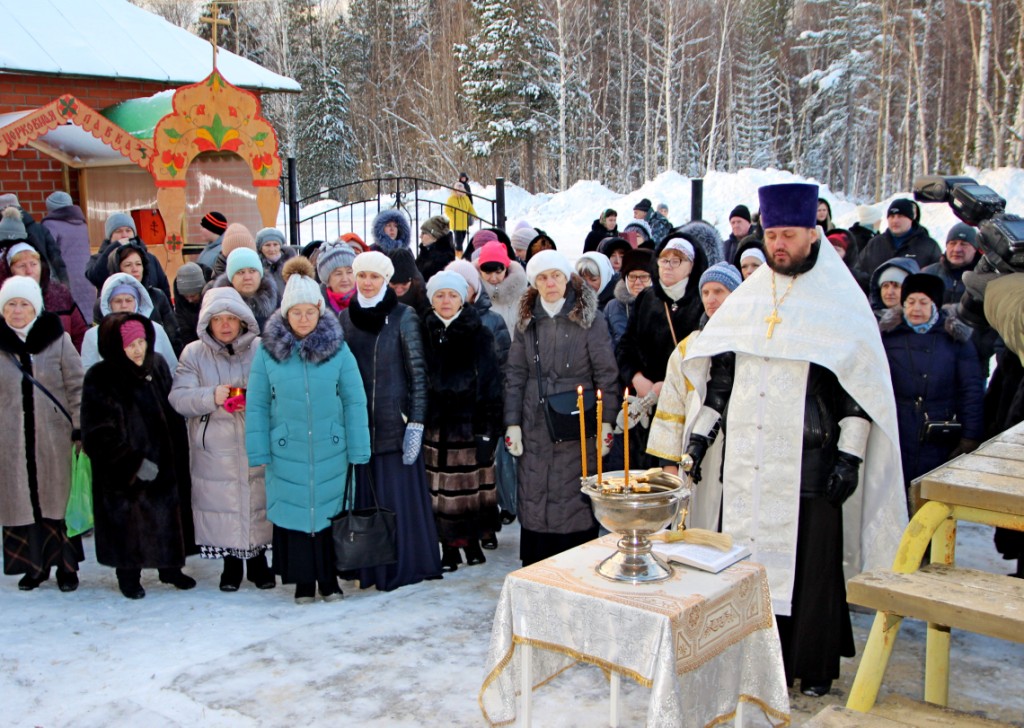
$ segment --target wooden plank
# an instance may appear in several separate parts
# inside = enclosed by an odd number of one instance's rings
[[[1019,444],[1024,444],[1024,428],[1019,424],[1003,432],[992,439],[999,442],[1005,442]]]
[[[1024,642],[1024,580],[940,564],[931,564],[912,574],[897,574],[887,571],[866,572],[849,581],[847,589],[848,601],[882,611],[1016,642]]]
[[[832,705],[825,708],[803,724],[807,728],[845,728],[849,727],[864,728],[905,728],[906,724],[902,723],[871,713],[864,713],[836,705]]]
[[[977,453],[952,460],[947,464],[950,469],[971,473],[975,472],[996,474],[1009,476],[1024,481],[1024,462],[993,457]]]
[[[921,483],[921,494],[923,498],[949,504],[969,506],[981,509],[1013,514],[1024,514],[1024,472],[1017,476],[1013,476],[967,470],[961,467],[945,466],[923,477]]]
[[[1002,442],[995,440],[990,441],[971,454],[979,454],[991,457],[995,457],[1018,461],[1024,470],[1024,438],[1022,438],[1022,442],[1018,443]]]
[[[891,695],[873,709],[872,714],[902,724],[916,726],[920,728],[995,728],[1010,725],[1004,723],[928,703],[916,701],[901,695]]]

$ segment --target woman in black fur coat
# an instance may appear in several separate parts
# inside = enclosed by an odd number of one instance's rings
[[[144,316],[132,313],[114,313],[104,318],[99,331],[99,350],[104,359],[89,369],[85,378],[82,400],[82,445],[92,461],[96,552],[98,562],[116,569],[120,591],[131,600],[146,596],[140,580],[142,568],[158,568],[160,581],[182,589],[192,589],[196,581],[182,573],[187,549],[194,549],[191,520],[187,440],[184,422],[167,401],[173,378],[164,359],[153,351],[155,335],[152,323]]]
[[[495,450],[501,426],[502,406],[501,378],[492,335],[473,306],[465,306],[469,289],[464,278],[451,271],[442,271],[433,276],[428,285],[428,296],[432,309],[424,314],[425,337],[424,346],[428,377],[428,403],[424,442],[426,466],[442,550],[442,571],[454,571],[461,562],[460,548],[464,550],[468,565],[484,563],[481,539],[493,540],[498,518],[494,464]]]

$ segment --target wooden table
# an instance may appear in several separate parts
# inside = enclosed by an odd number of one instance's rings
[[[1024,422],[985,443],[973,453],[961,456],[922,477],[920,487],[921,497],[927,501],[912,518],[904,534],[891,571],[866,572],[848,582],[848,601],[878,610],[846,707],[865,712],[872,709],[903,618],[909,616],[928,622],[926,650],[925,701],[945,706],[948,702],[950,627],[1024,643],[1024,580],[955,567],[956,523],[961,520],[1024,531]],[[931,544],[931,564],[921,568],[922,556]]]
[[[594,567],[616,547],[614,533],[506,576],[493,623],[486,678],[480,692],[480,706],[489,725],[530,724],[532,691],[551,682],[558,674],[579,662],[598,665],[610,674],[612,686],[611,726],[617,725],[617,684],[622,675],[651,689],[646,724],[652,727],[704,726],[732,719],[742,704],[774,726],[789,724],[788,694],[765,568],[745,560],[715,575],[678,565],[672,578],[660,583],[635,585],[607,580],[595,574]]]

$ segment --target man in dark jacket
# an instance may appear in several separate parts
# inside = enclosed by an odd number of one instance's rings
[[[49,230],[38,222],[25,210],[21,206],[16,195],[12,193],[0,194],[0,212],[7,207],[16,207],[21,213],[22,221],[28,236],[28,242],[37,250],[42,252],[48,262],[52,275],[65,285],[69,284],[67,269],[58,244]]]
[[[894,257],[906,257],[916,260],[919,266],[923,268],[939,261],[940,253],[938,244],[919,223],[917,218],[918,208],[912,200],[905,198],[898,198],[889,205],[887,216],[888,229],[870,240],[866,248],[861,252],[858,265],[860,270],[869,274],[886,261]]]
[[[750,212],[747,206],[742,204],[737,206],[730,212],[729,221],[731,232],[723,245],[724,261],[729,262],[733,261],[742,240],[750,233],[752,225]]]
[[[597,251],[600,244],[604,239],[611,237],[617,237],[619,233],[617,225],[617,212],[613,209],[606,209],[597,220],[593,222],[591,231],[586,237],[583,252],[588,252]]]

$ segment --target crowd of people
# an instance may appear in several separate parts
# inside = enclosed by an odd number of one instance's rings
[[[642,199],[623,227],[614,208],[601,211],[574,261],[530,223],[469,233],[475,214],[467,178],[439,214],[422,222],[416,254],[409,219],[398,209],[377,214],[369,243],[353,233],[297,251],[276,228],[252,231],[214,211],[200,221],[208,243],[196,261],[179,267],[172,284],[126,212],[109,215],[98,251],[91,255],[84,215],[64,192],[51,195],[43,223],[35,223],[11,195],[0,195],[0,395],[9,446],[0,488],[5,574],[20,575],[19,589],[33,590],[55,573],[61,591],[74,591],[84,547],[64,527],[73,449],[92,459],[96,559],[114,570],[124,597],[143,598],[142,570],[181,590],[196,586],[183,569],[190,554],[223,561],[219,589],[237,592],[244,578],[262,590],[288,583],[299,604],[342,597],[339,577],[387,591],[483,562],[506,524],[521,521],[520,560],[528,565],[597,537],[598,525],[580,487],[580,443],[555,436],[547,399],[578,388],[604,392],[603,420],[589,434],[587,471],[622,468],[627,423],[632,466],[677,469],[687,461],[695,487],[689,524],[733,533],[768,567],[787,672],[810,696],[826,693],[852,643],[842,564],[886,563],[912,507],[906,496],[910,481],[1012,423],[1006,411],[986,417],[985,379],[993,353],[1017,376],[996,378],[1011,389],[1022,379],[994,329],[968,327],[955,313],[964,275],[978,258],[974,229],[958,224],[948,234],[944,253],[924,228],[914,201],[899,198],[888,206],[884,233],[868,207],[851,230],[835,228],[828,203],[812,184],[762,187],[757,215],[743,201],[731,211],[727,238],[703,220],[672,226],[667,207]],[[398,563],[338,574],[330,526],[350,481],[359,507],[376,503],[396,512]],[[855,511],[857,537],[843,539],[843,517]],[[1003,544],[1008,559],[1019,556],[1020,543]]]

